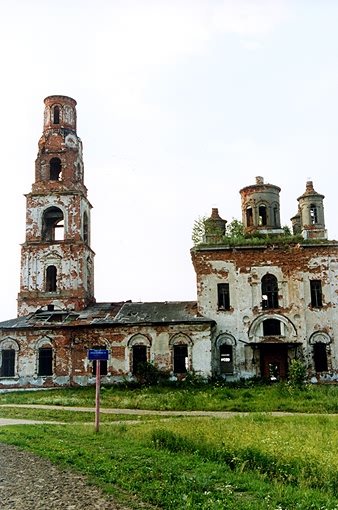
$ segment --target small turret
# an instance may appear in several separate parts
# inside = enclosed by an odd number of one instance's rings
[[[219,215],[218,208],[212,208],[212,212],[210,217],[206,220],[205,229],[205,242],[210,243],[215,243],[220,242],[225,234],[226,220],[222,219]]]
[[[298,214],[300,217],[300,229],[304,239],[327,239],[327,232],[325,228],[324,210],[323,201],[325,197],[314,190],[313,182],[309,180],[306,183],[306,189],[303,195],[297,199],[299,203]]]
[[[280,223],[280,203],[279,194],[281,189],[277,186],[271,184],[265,183],[263,177],[259,176],[256,179],[256,184],[245,187],[240,190],[242,205],[242,220],[245,232],[253,232],[258,231],[265,234],[283,234]]]

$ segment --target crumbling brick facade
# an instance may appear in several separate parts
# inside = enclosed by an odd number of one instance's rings
[[[76,102],[67,96],[51,96],[45,99],[44,125],[35,166],[35,179],[31,192],[27,194],[26,237],[21,249],[21,275],[17,318],[0,323],[0,388],[29,388],[95,384],[95,368],[88,358],[88,349],[106,348],[110,358],[101,367],[102,380],[106,385],[135,375],[141,363],[149,361],[173,377],[184,377],[190,370],[205,377],[218,375],[230,380],[256,376],[271,379],[286,378],[291,359],[303,360],[312,380],[338,380],[337,338],[338,334],[338,243],[327,241],[324,217],[323,196],[314,190],[312,182],[307,183],[305,193],[298,198],[298,212],[292,219],[294,236],[287,237],[280,224],[279,186],[264,183],[263,177],[258,177],[255,184],[241,190],[244,235],[239,242],[226,236],[226,224],[215,207],[207,223],[203,242],[190,251],[197,278],[197,302],[134,303],[130,302],[96,303],[94,296],[94,253],[90,244],[90,205],[84,183],[84,170],[81,141],[76,131]]]

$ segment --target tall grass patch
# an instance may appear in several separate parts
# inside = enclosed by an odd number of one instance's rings
[[[330,417],[299,417],[275,418],[259,414],[248,417],[236,417],[225,420],[213,418],[184,418],[141,422],[136,425],[120,424],[102,424],[100,433],[95,435],[94,428],[82,425],[13,427],[0,429],[0,442],[8,442],[31,450],[56,462],[85,473],[93,481],[119,497],[121,493],[135,495],[141,500],[164,510],[188,509],[193,510],[251,510],[338,510],[336,487],[337,462],[335,452],[337,445],[337,419]]]
[[[305,385],[300,388],[283,383],[270,385],[258,384],[249,381],[236,384],[226,384],[217,380],[214,384],[206,383],[196,386],[158,386],[129,389],[118,386],[103,387],[101,393],[101,406],[111,408],[125,408],[155,410],[179,410],[228,411],[259,412],[285,411],[292,412],[321,413],[338,413],[338,385]],[[95,402],[95,388],[70,388],[45,391],[36,391],[14,392],[0,394],[0,404],[41,404],[48,405],[93,407]]]
[[[255,471],[271,479],[302,487],[318,488],[335,494],[338,489],[338,459],[337,455],[338,437],[338,417],[274,417],[263,415],[255,415],[225,420],[213,419],[209,420],[194,419],[192,427],[189,419],[173,422],[163,423],[159,429],[152,430],[151,439],[154,447],[173,452],[183,451],[225,464],[235,471]]]

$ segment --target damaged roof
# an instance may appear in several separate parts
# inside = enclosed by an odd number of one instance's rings
[[[195,301],[134,303],[130,301],[125,302],[109,303],[96,303],[80,311],[54,310],[41,309],[31,314],[6,321],[0,322],[0,329],[13,329],[61,326],[63,327],[96,326],[109,326],[145,324],[149,325],[153,324],[194,323],[213,323],[213,320],[199,316],[197,310],[197,304]]]

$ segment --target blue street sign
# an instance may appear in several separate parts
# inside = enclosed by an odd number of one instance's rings
[[[91,360],[108,360],[108,350],[104,349],[90,349],[92,350],[88,350],[88,359]]]

